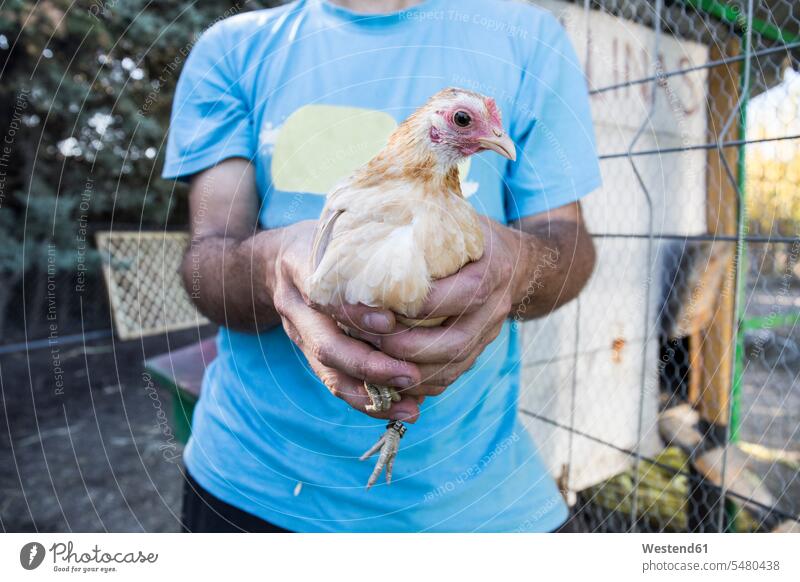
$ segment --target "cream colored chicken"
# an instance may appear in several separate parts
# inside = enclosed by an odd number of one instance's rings
[[[481,151],[492,150],[510,159],[515,160],[515,146],[503,130],[500,113],[493,99],[464,89],[448,88],[434,95],[395,130],[382,151],[329,192],[315,235],[308,297],[320,306],[340,302],[386,308],[396,312],[399,321],[408,325],[440,325],[443,319],[416,320],[434,280],[454,274],[467,263],[480,259],[483,253],[483,234],[477,213],[462,195],[457,164],[464,158]],[[367,486],[372,486],[385,467],[387,484],[391,482],[392,468],[405,427],[399,420],[392,420],[382,438],[362,456],[362,461],[380,450],[380,455]],[[387,411],[400,396],[394,388],[364,383],[371,401],[368,411]]]

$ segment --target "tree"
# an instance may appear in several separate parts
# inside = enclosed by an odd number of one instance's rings
[[[0,16],[0,264],[0,273],[6,285],[0,289],[0,334],[12,291],[22,283],[27,297],[43,298],[51,274],[97,274],[97,257],[91,250],[91,232],[99,225],[111,223],[147,228],[183,223],[186,218],[185,201],[170,183],[158,179],[174,87],[187,54],[203,30],[219,19],[275,2],[204,0],[187,4],[165,0],[5,0]],[[60,285],[65,296],[71,291],[69,284]],[[37,301],[27,301],[38,312]]]

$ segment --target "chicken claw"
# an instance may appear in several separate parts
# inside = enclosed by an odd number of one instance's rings
[[[401,398],[399,394],[395,389],[391,387],[375,385],[365,381],[364,385],[371,402],[364,408],[369,412],[387,412],[391,407],[392,403],[400,400]]]
[[[397,454],[399,450],[399,443],[406,430],[405,424],[398,420],[393,420],[387,424],[387,430],[375,444],[359,458],[362,462],[380,450],[379,458],[369,479],[367,485],[367,489],[371,488],[375,483],[385,467],[386,469],[386,479],[387,485],[391,483],[393,466]]]

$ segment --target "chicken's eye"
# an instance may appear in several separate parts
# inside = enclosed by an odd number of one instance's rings
[[[454,114],[453,119],[456,125],[463,128],[468,126],[471,122],[471,117],[467,112],[463,111],[458,111]]]

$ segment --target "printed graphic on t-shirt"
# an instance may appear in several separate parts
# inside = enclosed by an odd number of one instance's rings
[[[375,156],[386,143],[390,134],[397,126],[396,120],[385,112],[362,108],[316,104],[301,107],[293,112],[281,126],[275,127],[270,124],[263,126],[259,135],[259,145],[265,153],[272,153],[271,172],[273,184],[277,190],[325,195],[341,180]],[[471,161],[468,157],[459,166],[463,196],[468,197],[477,191],[478,183],[466,181]]]

